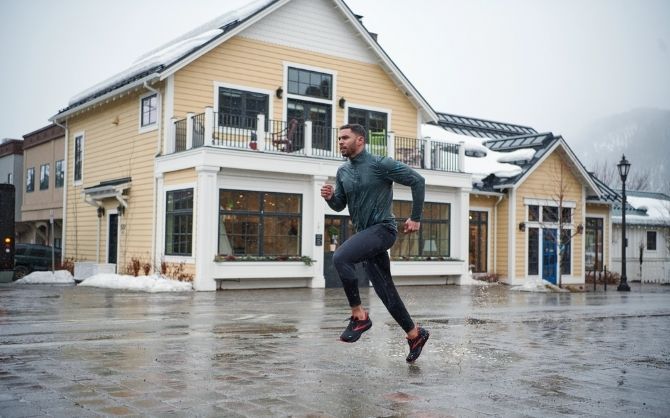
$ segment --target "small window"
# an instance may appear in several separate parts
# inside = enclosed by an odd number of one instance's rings
[[[75,136],[74,153],[74,162],[73,179],[75,183],[83,181],[82,180],[83,152],[84,142],[84,136],[82,135]]]
[[[647,238],[647,250],[652,251],[656,251],[657,249],[657,232],[655,231],[648,231],[646,232]]]
[[[48,164],[44,164],[40,166],[40,190],[47,190],[49,187],[49,177],[50,165]]]
[[[193,208],[193,189],[185,189],[181,190],[170,191],[166,193],[166,208],[165,255],[191,256],[192,252]]]
[[[561,215],[562,223],[571,223],[572,221],[572,212],[571,208],[567,208],[563,207],[561,211],[562,217]]]
[[[289,67],[288,72],[288,93],[299,95],[325,99],[332,99],[332,75],[324,73],[313,71]]]
[[[64,183],[64,160],[58,160],[55,164],[56,169],[55,178],[55,188],[59,188],[63,187]]]
[[[558,207],[550,206],[543,206],[542,209],[542,221],[545,222],[558,222]]]
[[[34,191],[35,183],[35,169],[31,167],[27,169],[26,174],[26,192],[32,192]]]
[[[156,124],[158,115],[157,104],[157,94],[152,94],[141,99],[141,127],[148,127]]]
[[[528,220],[531,221],[539,221],[539,206],[537,205],[532,205],[528,207]]]
[[[266,94],[246,91],[223,87],[219,87],[218,126],[257,130],[257,119],[259,114],[263,114],[267,116],[269,111],[269,96]],[[269,119],[265,118],[265,129],[268,129]]]

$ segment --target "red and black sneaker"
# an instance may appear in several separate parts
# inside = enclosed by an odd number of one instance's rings
[[[349,318],[349,324],[340,336],[340,340],[344,342],[351,343],[356,342],[361,336],[364,332],[371,328],[372,322],[369,317],[368,313],[366,311],[366,316],[364,320],[359,320],[353,317],[353,316]]]
[[[416,338],[407,340],[410,348],[410,351],[406,359],[407,363],[411,363],[418,359],[422,351],[423,347],[429,338],[430,334],[426,329],[419,327],[418,330],[418,335]]]

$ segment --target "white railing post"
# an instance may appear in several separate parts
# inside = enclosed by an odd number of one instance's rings
[[[213,146],[214,122],[214,115],[213,108],[209,106],[205,107],[204,125],[205,123],[204,130],[204,146]]]
[[[387,149],[388,157],[396,159],[395,158],[395,136],[394,132],[389,132],[388,136],[387,137]]]
[[[433,141],[430,139],[425,139],[424,146],[424,168],[427,169],[431,169],[432,167],[432,145]]]
[[[304,146],[304,151],[305,155],[311,156],[312,154],[312,143],[313,139],[312,130],[312,121],[308,120],[307,120],[304,125],[305,133],[304,137],[305,141]]]
[[[175,117],[170,118],[170,122],[167,135],[168,139],[165,145],[165,153],[168,154],[174,153],[176,150],[176,129],[175,124],[178,119]]]
[[[463,141],[459,141],[458,160],[458,171],[461,172],[465,172],[465,142]]]
[[[188,150],[192,148],[193,142],[193,128],[194,124],[193,121],[194,113],[190,112],[186,114],[186,145],[185,149]]]
[[[266,137],[265,124],[266,116],[263,114],[257,114],[257,127],[256,131],[257,139],[256,137],[257,145],[257,150],[264,151],[265,149],[265,143]]]

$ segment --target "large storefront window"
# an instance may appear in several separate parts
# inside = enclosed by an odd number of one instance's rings
[[[398,238],[395,244],[391,249],[391,258],[401,259],[417,257],[424,258],[446,258],[450,256],[450,204],[425,202],[423,216],[421,222],[421,227],[417,234],[398,234]],[[393,211],[400,230],[402,225],[411,214],[412,201],[393,201]]]
[[[302,195],[296,194],[221,189],[219,200],[219,230],[218,255],[271,256],[297,256],[301,254]]]
[[[488,219],[488,212],[482,211],[470,211],[469,218],[469,265],[472,269],[473,272],[487,272],[487,241]]]
[[[595,270],[600,271],[603,267],[603,218],[586,218],[585,239],[585,262],[587,270]]]
[[[190,256],[192,252],[193,209],[193,189],[185,189],[183,190],[170,191],[166,193],[166,225],[165,248],[165,255],[171,255]]]

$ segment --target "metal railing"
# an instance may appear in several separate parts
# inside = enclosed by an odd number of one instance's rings
[[[292,119],[288,121],[266,119],[263,115],[252,117],[215,112],[209,107],[206,112],[195,115],[190,112],[186,118],[174,122],[174,152],[206,146],[229,148],[253,151],[272,152],[331,159],[342,159],[338,144],[338,128],[322,126],[315,122]],[[380,156],[391,156],[396,160],[415,168],[438,171],[461,172],[464,154],[460,144],[442,142],[433,140],[396,136],[391,133],[371,131],[368,139],[367,148],[370,153]]]

